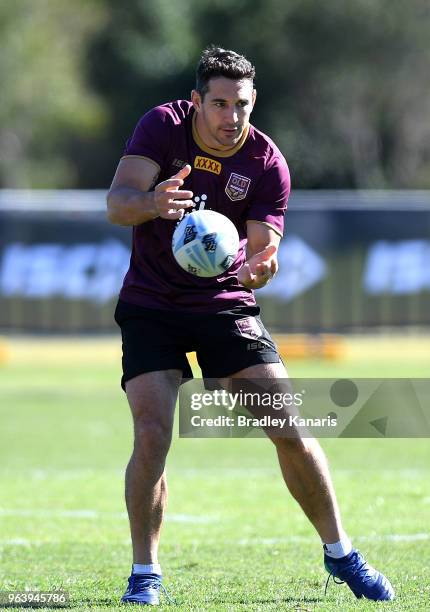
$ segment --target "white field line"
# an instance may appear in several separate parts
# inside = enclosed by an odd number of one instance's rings
[[[9,517],[16,518],[20,517],[37,518],[57,518],[98,520],[103,519],[128,520],[127,512],[108,512],[89,509],[60,510],[38,509],[12,509],[0,508],[0,517]],[[387,534],[367,536],[356,536],[353,541],[389,541],[394,542],[428,540],[430,539],[430,533],[417,533],[415,534]],[[276,544],[289,543],[311,542],[315,540],[315,536],[295,536],[291,536],[268,538],[246,538],[238,541],[239,545],[259,544],[268,546]],[[166,514],[165,518],[165,522],[186,523],[194,525],[203,524],[214,524],[220,521],[220,517],[207,515],[194,515],[177,513],[175,514]]]
[[[414,534],[386,534],[367,536],[359,536],[352,538],[353,542],[407,542],[430,540],[430,533],[416,533]],[[286,543],[303,543],[315,541],[315,536],[288,536],[284,537],[264,538],[247,538],[239,540],[238,544],[244,546],[257,544],[269,546]]]
[[[430,540],[430,533],[418,533],[414,534],[386,534],[378,536],[359,536],[353,539],[356,542],[387,542],[394,543],[422,541],[426,541]],[[272,546],[277,544],[298,543],[315,543],[317,540],[315,536],[287,536],[289,537],[269,538],[264,538],[242,539],[235,543],[242,546],[249,545],[261,545]],[[38,546],[54,542],[50,541],[39,541],[22,538],[10,538],[8,539],[0,539],[0,548],[6,546],[21,546],[23,547]],[[128,539],[123,542],[127,545],[130,544],[131,540]]]
[[[103,519],[119,519],[123,520],[128,519],[127,512],[107,512],[88,509],[62,510],[36,509],[12,509],[0,508],[0,516],[9,517],[53,518],[84,519],[96,520]],[[215,516],[203,516],[183,514],[167,514],[164,519],[168,522],[186,523],[197,524],[206,524],[213,523],[219,519]]]
[[[9,539],[4,539],[0,540],[0,546],[19,546],[28,547],[32,545],[39,544],[40,544],[39,540],[37,543],[27,539],[23,538],[11,538]]]
[[[67,470],[45,469],[24,470],[4,469],[0,469],[0,478],[12,478],[16,480],[69,480],[76,480],[96,477],[101,479],[115,477],[122,479],[124,475],[124,470],[116,469],[71,469]],[[238,467],[208,467],[197,468],[171,468],[166,472],[173,478],[191,478],[195,477],[216,478],[234,478],[266,476],[281,477],[279,469],[275,466],[242,468]],[[410,478],[420,478],[430,470],[424,466],[420,468],[397,468],[397,467],[373,470],[380,476]],[[332,473],[341,476],[354,476],[369,472],[368,468],[359,469],[349,468],[332,468]]]

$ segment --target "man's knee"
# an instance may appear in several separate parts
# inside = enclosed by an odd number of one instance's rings
[[[278,452],[279,452],[285,455],[301,453],[299,454],[311,454],[315,450],[316,444],[316,440],[313,438],[306,438],[296,435],[297,436],[285,437],[270,437]]]
[[[135,452],[142,455],[147,458],[154,457],[166,456],[171,443],[172,435],[172,429],[171,425],[160,420],[148,419],[136,419],[134,426],[134,444]]]

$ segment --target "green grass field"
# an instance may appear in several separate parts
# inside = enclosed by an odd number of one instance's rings
[[[175,438],[168,464],[170,495],[160,554],[166,586],[177,602],[177,610],[319,610],[430,610],[430,447],[427,439],[355,440],[322,440],[330,461],[346,528],[356,544],[372,563],[386,572],[398,593],[394,603],[382,604],[356,600],[346,586],[331,583],[326,597],[323,592],[326,578],[318,537],[282,483],[272,445],[264,439],[187,440]],[[0,400],[1,422],[0,445],[0,566],[2,591],[62,589],[70,593],[72,608],[120,610],[119,599],[124,591],[131,564],[129,534],[123,499],[123,473],[131,448],[131,421],[125,397],[119,387],[120,357],[119,339],[39,340],[9,338],[9,360],[0,367]],[[374,338],[347,341],[347,353],[342,361],[299,360],[288,363],[291,376],[429,377],[430,339],[401,337],[390,340]]]

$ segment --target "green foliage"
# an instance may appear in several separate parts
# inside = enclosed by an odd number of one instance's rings
[[[89,89],[83,78],[82,66],[85,59],[85,43],[95,30],[101,26],[103,14],[100,3],[92,0],[76,0],[72,3],[53,0],[21,0],[9,2],[3,0],[0,4],[0,32],[3,48],[0,58],[0,71],[2,86],[0,92],[0,141],[1,145],[0,182],[3,187],[39,187],[72,186],[79,184],[79,168],[68,159],[67,152],[68,139],[77,135],[98,134],[106,121],[107,105]]]
[[[1,92],[0,97],[0,183],[4,186],[58,186],[107,187],[124,144],[140,115],[156,104],[188,95],[194,81],[194,68],[203,47],[212,42],[243,52],[257,65],[258,102],[253,117],[254,124],[271,135],[284,152],[290,164],[295,187],[430,188],[430,92],[427,75],[430,56],[430,12],[427,0],[357,0],[352,3],[336,0],[322,4],[316,0],[183,0],[174,3],[169,0],[75,0],[72,4],[62,0],[19,0],[13,3],[0,1],[0,30],[4,52],[0,57]]]

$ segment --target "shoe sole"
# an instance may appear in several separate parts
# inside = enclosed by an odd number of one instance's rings
[[[159,605],[159,601],[153,600],[155,601],[143,601],[140,599],[121,599],[121,603],[123,604],[140,605],[144,605],[155,606]]]

